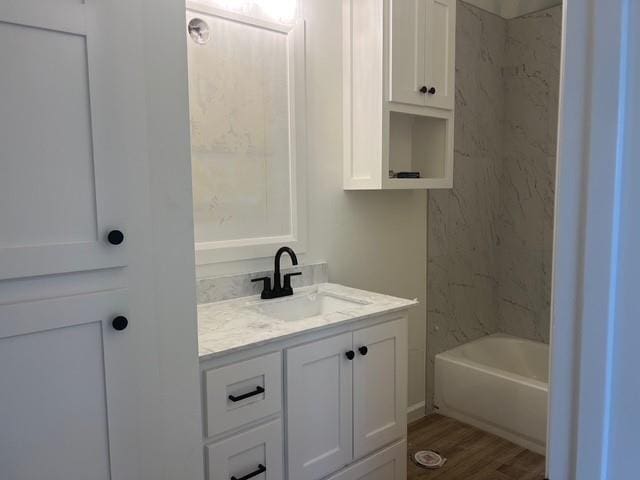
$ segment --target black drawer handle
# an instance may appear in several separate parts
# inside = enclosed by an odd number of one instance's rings
[[[255,471],[244,476],[239,478],[235,476],[231,476],[230,480],[248,480],[259,475],[263,473],[267,470],[265,466],[261,464],[259,464],[258,469]]]
[[[260,386],[257,386],[255,390],[238,396],[230,395],[228,397],[232,402],[236,402],[261,394],[265,392],[264,388]],[[252,478],[250,477],[245,477],[248,478]]]

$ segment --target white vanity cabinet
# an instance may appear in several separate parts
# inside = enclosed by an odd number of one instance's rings
[[[453,180],[453,133],[455,89],[455,42],[456,0],[343,0],[343,64],[344,188],[350,190],[451,188]],[[397,174],[405,172],[419,173],[419,178],[402,178]]]
[[[403,440],[377,453],[366,459],[346,468],[342,471],[328,478],[327,480],[406,480],[407,470],[406,460],[407,456],[406,447],[406,441]]]
[[[313,480],[321,478],[382,447],[404,437],[406,433],[406,407],[407,333],[405,319],[399,319],[289,349],[286,354],[287,378],[287,427],[289,477],[299,480]]]
[[[406,474],[407,344],[407,315],[403,310],[296,336],[201,363],[204,403],[204,443],[208,480],[228,480],[246,477],[267,480],[318,480],[332,476],[336,480],[401,480]]]

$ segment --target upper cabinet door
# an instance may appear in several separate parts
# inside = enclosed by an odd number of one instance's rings
[[[121,122],[113,106],[126,100],[121,93],[112,90],[113,78],[123,68],[117,69],[112,37],[118,33],[109,30],[105,15],[96,10],[110,8],[94,0],[22,0],[0,3],[0,56],[2,67],[0,78],[0,258],[0,280],[12,278],[124,266],[126,262],[125,187],[127,176],[123,169],[125,160],[119,153],[122,143],[118,126]]]
[[[405,318],[353,332],[353,339],[356,356],[354,363],[354,458],[360,458],[406,435],[407,355],[407,326]]]
[[[390,79],[389,100],[393,102],[450,109],[454,107],[455,43],[455,0],[391,0],[390,12],[391,16],[389,38],[389,63]]]
[[[352,459],[352,365],[354,360],[349,360],[345,354],[352,349],[352,333],[346,333],[341,335],[292,348],[287,351],[287,414],[288,478],[298,480],[318,480],[350,463]]]
[[[390,7],[391,18],[390,23],[389,41],[390,101],[395,102],[419,105],[424,105],[425,95],[421,90],[425,85],[425,61],[424,46],[426,39],[426,5],[425,0],[391,0]]]
[[[455,39],[456,11],[455,0],[426,0],[426,39],[424,45],[425,80],[427,91],[424,97],[425,105],[434,107],[450,109],[454,108],[455,82]]]

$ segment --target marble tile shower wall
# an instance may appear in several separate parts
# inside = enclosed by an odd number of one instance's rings
[[[551,278],[558,102],[559,93],[562,15],[562,7],[555,7],[544,11],[507,21],[506,60],[504,71],[505,99],[505,130],[502,174],[500,178],[501,199],[498,226],[499,251],[498,324],[501,332],[542,341],[549,343]]]
[[[434,360],[436,354],[484,335],[500,332],[548,341],[550,277],[555,157],[555,127],[557,108],[561,6],[508,21],[458,0],[456,43],[456,109],[454,189],[429,192],[427,312],[428,327],[427,350],[427,409],[432,408]]]

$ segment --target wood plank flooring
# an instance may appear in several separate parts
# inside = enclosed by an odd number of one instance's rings
[[[449,418],[437,415],[432,415],[409,425],[408,444],[409,455],[418,450],[432,449],[447,458],[446,464],[439,470],[428,470],[418,467],[409,460],[408,465],[408,480],[544,480],[545,462],[544,457],[500,438]]]

